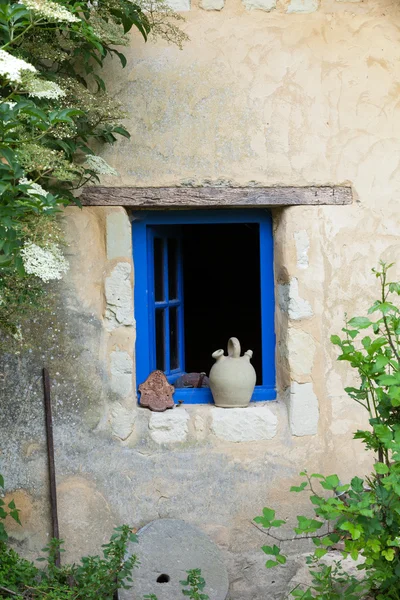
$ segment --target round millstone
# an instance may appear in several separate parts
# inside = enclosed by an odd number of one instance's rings
[[[161,519],[149,523],[138,532],[139,544],[129,544],[129,554],[136,554],[140,562],[139,567],[134,569],[133,576],[134,581],[132,589],[119,591],[119,600],[133,600],[142,599],[144,595],[155,594],[159,600],[178,600],[185,597],[182,593],[182,586],[181,581],[186,579],[188,570],[199,569],[206,582],[203,592],[208,595],[210,600],[226,600],[229,586],[227,571],[219,549],[209,538],[206,534],[196,527],[181,520],[171,519]]]

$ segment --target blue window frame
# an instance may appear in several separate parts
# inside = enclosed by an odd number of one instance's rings
[[[258,224],[259,236],[260,288],[261,318],[262,369],[261,385],[257,385],[252,396],[252,402],[276,399],[275,381],[274,287],[272,221],[268,211],[251,209],[237,210],[226,210],[188,211],[142,211],[134,213],[132,225],[133,254],[135,269],[135,313],[137,329],[136,346],[136,379],[139,386],[155,368],[162,370],[172,383],[185,372],[183,276],[181,244],[184,225],[247,223]],[[182,400],[186,403],[213,403],[211,391],[207,388],[194,389],[177,388],[174,395],[175,402]]]

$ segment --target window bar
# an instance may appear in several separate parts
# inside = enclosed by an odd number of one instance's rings
[[[164,329],[164,340],[165,362],[165,374],[168,375],[170,374],[170,338],[169,307],[169,288],[168,281],[169,283],[168,274],[168,238],[164,236],[163,241],[163,264],[164,286],[164,299],[166,303],[166,307],[164,310],[165,314]]]

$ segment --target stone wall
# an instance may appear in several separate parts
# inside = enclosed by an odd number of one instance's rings
[[[45,363],[51,371],[60,523],[69,558],[98,550],[116,524],[126,521],[138,527],[160,517],[181,518],[202,528],[221,547],[229,570],[232,600],[277,600],[297,567],[295,560],[277,573],[264,570],[263,537],[250,523],[265,505],[276,507],[281,517],[292,517],[304,508],[286,492],[302,469],[338,474],[342,480],[368,471],[371,459],[352,438],[352,431],[366,422],[364,413],[349,400],[343,390],[353,379],[347,365],[336,362],[336,352],[329,342],[330,334],[340,332],[345,314],[363,314],[377,293],[369,270],[382,258],[393,262],[399,255],[400,130],[399,95],[400,66],[400,6],[390,1],[350,3],[325,0],[314,14],[288,14],[300,2],[281,3],[274,11],[247,10],[239,0],[231,0],[219,12],[192,5],[184,26],[191,39],[182,52],[161,42],[145,44],[134,34],[125,71],[113,63],[108,73],[111,85],[126,107],[131,138],[104,152],[105,157],[120,173],[119,179],[104,179],[106,185],[152,186],[175,185],[352,185],[355,201],[352,206],[300,207],[273,209],[276,294],[276,348],[278,400],[241,409],[227,410],[192,404],[157,415],[137,406],[134,357],[135,328],[133,298],[134,279],[129,216],[123,208],[70,208],[64,213],[71,270],[63,282],[54,287],[54,307],[29,324],[32,347],[18,356],[3,355],[1,367],[1,464],[10,496],[15,496],[22,509],[23,529],[14,526],[11,532],[17,546],[32,558],[48,539],[50,525],[40,369]]]

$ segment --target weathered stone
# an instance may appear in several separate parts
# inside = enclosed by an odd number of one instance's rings
[[[133,290],[131,282],[131,265],[126,262],[120,262],[115,266],[110,275],[105,281],[105,292],[107,307],[106,306],[105,320],[106,328],[110,331],[122,325],[126,326],[133,325]]]
[[[276,0],[243,0],[244,6],[245,4],[246,9],[250,10],[257,9],[269,12],[276,8]]]
[[[200,0],[200,7],[205,10],[221,10],[224,6],[224,0]]]
[[[316,348],[315,343],[311,335],[302,330],[291,327],[288,329],[287,346],[287,352],[290,370],[294,377],[295,376],[309,375],[312,369]]]
[[[202,440],[206,438],[207,432],[206,424],[204,419],[201,415],[197,414],[194,419],[194,426],[197,440]]]
[[[297,266],[303,269],[307,268],[309,265],[308,253],[310,245],[309,237],[307,233],[304,229],[294,233],[294,237],[295,241],[297,257]]]
[[[234,409],[213,408],[211,412],[212,418],[212,423],[211,430],[218,438],[232,442],[248,442],[272,439],[276,435],[278,420],[276,416],[266,405],[261,407],[233,408]]]
[[[289,424],[292,435],[299,436],[315,435],[318,429],[319,411],[318,400],[314,392],[312,383],[304,383],[300,384],[296,382],[292,382],[289,395]]]
[[[182,596],[182,585],[179,581],[186,580],[188,569],[199,568],[206,582],[204,592],[212,600],[226,600],[229,585],[227,571],[220,550],[204,532],[190,524],[176,519],[160,519],[150,523],[141,529],[138,533],[139,544],[132,544],[128,551],[139,555],[140,563],[135,572],[133,586],[131,590],[119,592],[121,600],[130,600],[134,598],[141,598],[148,594],[155,594],[159,600],[176,600]]]
[[[163,372],[155,369],[139,387],[140,397],[140,405],[156,412],[161,412],[174,407],[174,402],[172,398],[174,391],[174,386],[168,383],[167,379]]]
[[[319,8],[319,0],[291,0],[291,1],[287,9],[287,13],[291,13],[306,14],[314,12]]]
[[[118,438],[122,440],[126,440],[132,433],[134,428],[134,424],[136,417],[136,412],[131,408],[126,407],[120,404],[121,403],[117,403],[112,407],[111,414],[111,426],[113,435]]]
[[[174,11],[179,12],[185,12],[190,10],[191,6],[190,0],[167,0],[167,3]]]
[[[128,258],[132,257],[131,240],[131,230],[129,218],[123,209],[119,209],[118,211],[108,214],[106,218],[106,231],[107,253],[107,258],[110,260],[123,257]]]
[[[162,413],[152,413],[149,423],[150,437],[156,442],[160,444],[183,442],[186,440],[188,433],[188,422],[190,418],[186,410],[182,408],[178,408]]]
[[[290,316],[288,317],[294,320],[299,320],[312,317],[313,313],[310,303],[299,296],[298,281],[294,276],[289,282],[291,283],[279,284],[278,289],[278,299],[280,308]]]
[[[133,363],[132,357],[125,351],[112,351],[110,355],[111,387],[112,391],[124,397],[129,395],[132,391],[132,385]]]

